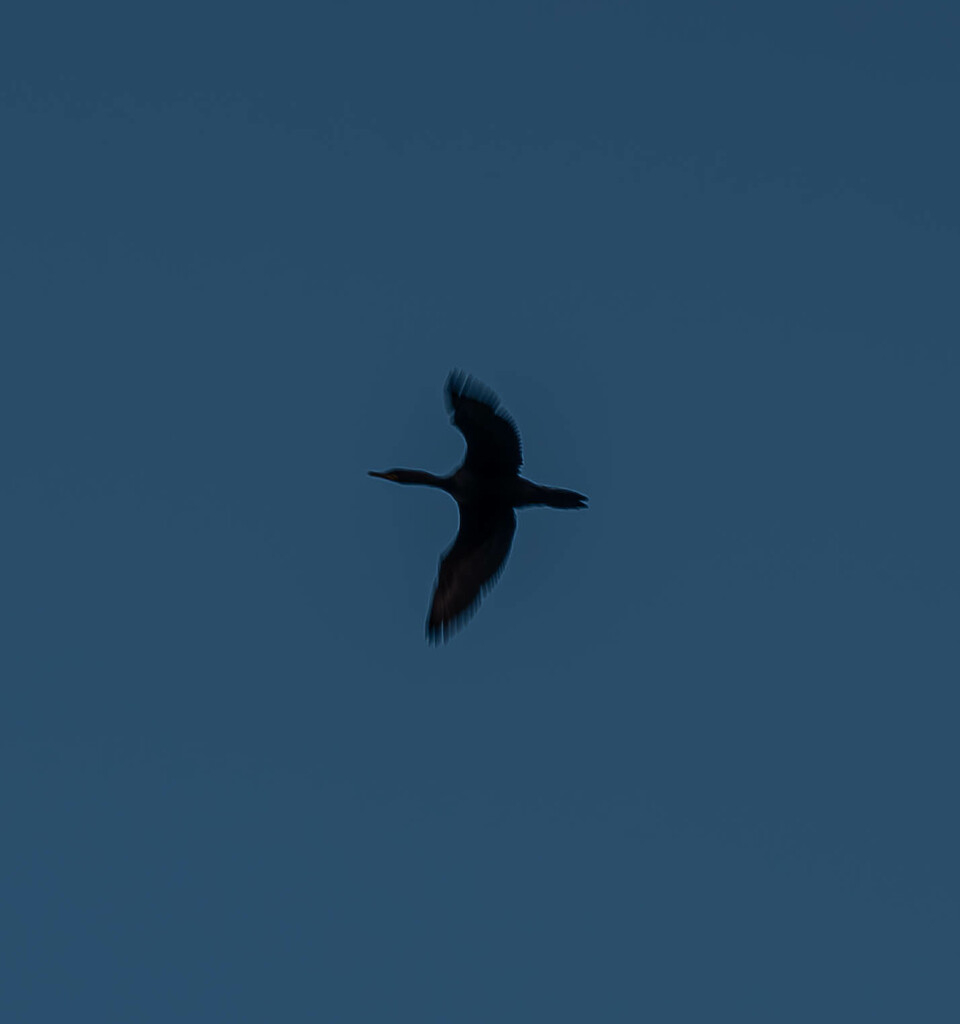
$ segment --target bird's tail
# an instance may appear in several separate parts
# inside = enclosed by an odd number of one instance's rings
[[[563,509],[578,509],[587,507],[587,497],[575,491],[561,488],[541,487],[538,503],[554,508]]]

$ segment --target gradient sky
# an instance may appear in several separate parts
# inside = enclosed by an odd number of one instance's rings
[[[6,7],[0,25],[0,525],[0,816],[0,1018],[12,1022],[345,1022],[952,1022],[958,1019],[958,821],[960,253],[959,8],[945,3],[343,2],[264,5],[44,3]],[[529,477],[589,494],[589,512],[523,511],[507,572],[464,632],[438,650],[422,634],[437,559],[456,531],[456,508],[443,494],[369,479],[369,468],[453,469],[464,449],[443,408],[442,384],[457,366],[493,387],[522,430]]]

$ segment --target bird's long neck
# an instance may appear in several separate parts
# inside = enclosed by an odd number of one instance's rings
[[[392,475],[393,482],[404,484],[412,484],[428,486],[449,490],[449,483],[447,478],[435,475],[425,471],[404,469],[394,471]]]

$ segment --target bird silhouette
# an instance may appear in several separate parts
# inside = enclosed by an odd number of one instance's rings
[[[464,437],[468,446],[462,465],[445,478],[421,470],[393,469],[383,472],[369,471],[369,475],[403,484],[417,484],[439,488],[453,497],[459,507],[460,523],[456,539],[442,556],[425,631],[430,643],[446,642],[476,610],[482,597],[497,581],[510,551],[516,527],[515,508],[538,505],[564,509],[586,508],[587,497],[574,491],[539,485],[520,476],[522,449],[517,427],[491,390],[471,376],[454,370],[447,379],[445,390],[446,403],[454,424]]]

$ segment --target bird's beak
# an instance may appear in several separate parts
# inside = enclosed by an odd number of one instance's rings
[[[385,473],[373,471],[368,471],[368,475],[374,477],[388,479],[387,474]]]

